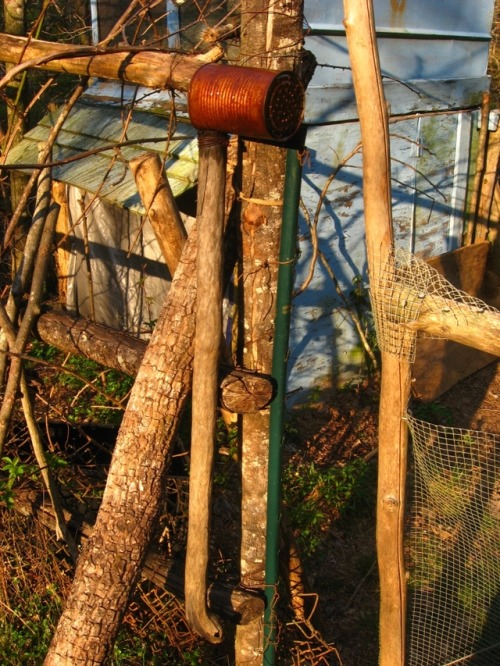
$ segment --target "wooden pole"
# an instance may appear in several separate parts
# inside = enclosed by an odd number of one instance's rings
[[[207,569],[209,557],[209,530],[211,506],[212,472],[216,432],[218,383],[217,376],[222,325],[222,303],[223,239],[226,173],[226,154],[227,136],[217,133],[208,132],[199,134],[199,169],[197,223],[198,230],[196,326],[193,371],[192,402],[192,421],[189,505],[185,582],[185,602],[186,616],[192,629],[212,643],[219,643],[223,637],[222,628],[216,619],[207,613]]]
[[[382,374],[379,425],[379,473],[377,507],[377,548],[380,582],[380,666],[403,666],[405,658],[405,629],[406,593],[403,542],[404,499],[408,435],[402,417],[408,403],[410,384],[410,367],[407,361],[382,353]],[[390,155],[387,107],[382,84],[376,40],[372,1],[368,0],[344,0],[345,23],[354,86],[358,108],[363,148],[363,183],[367,250],[370,281],[376,288],[381,268],[386,265],[391,253],[393,240],[392,231],[390,174]]]
[[[65,72],[82,76],[92,76],[162,89],[172,88],[177,90],[186,91],[195,72],[205,64],[219,60],[224,53],[218,45],[202,56],[189,56],[157,50],[148,50],[130,46],[102,51],[97,47],[86,47],[56,43],[14,36],[0,33],[0,60],[15,65],[0,82],[0,87],[7,84],[18,73],[29,67],[34,67],[54,71]]]
[[[138,374],[147,346],[146,341],[134,337],[128,334],[82,318],[76,318],[64,312],[51,311],[42,314],[36,323],[36,332],[43,341],[67,353],[84,356],[106,366],[132,376]],[[270,376],[238,368],[231,367],[222,363],[219,367],[219,386],[221,406],[228,411],[235,413],[249,413],[261,410],[268,406],[273,396],[273,385]]]
[[[487,90],[483,95],[481,113],[481,124],[478,143],[478,149],[476,163],[476,167],[469,207],[468,222],[464,238],[464,245],[469,245],[476,242],[477,219],[478,206],[485,163],[488,138],[489,110],[490,110],[490,94]],[[485,240],[485,236],[477,240]]]
[[[145,153],[130,161],[129,165],[133,175],[142,201],[171,276],[173,276],[179,260],[187,235],[181,218],[169,183],[164,171],[161,157],[156,153]]]

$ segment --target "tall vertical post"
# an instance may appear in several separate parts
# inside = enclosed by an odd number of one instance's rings
[[[279,546],[281,507],[281,482],[282,448],[285,408],[288,351],[291,311],[291,298],[293,287],[295,261],[297,252],[297,231],[302,167],[297,151],[289,149],[287,153],[281,236],[276,301],[275,330],[272,365],[272,376],[276,383],[276,395],[270,409],[269,440],[268,486],[265,583],[266,607],[264,622],[264,664],[271,666],[275,664],[276,623],[275,612],[276,595],[275,591],[279,575]]]
[[[410,369],[409,362],[383,352],[379,423],[379,468],[376,536],[380,583],[380,666],[403,666],[405,658],[406,585],[403,552],[403,527],[408,438],[407,429],[402,417],[407,407],[410,387]],[[344,0],[345,25],[361,131],[363,155],[363,186],[366,240],[370,282],[376,288],[381,272],[390,260],[393,244],[391,205],[391,178],[387,104],[384,96],[377,45],[372,0]]]

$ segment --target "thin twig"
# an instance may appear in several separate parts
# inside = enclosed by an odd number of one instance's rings
[[[79,84],[66,104],[65,104],[50,133],[39,156],[39,163],[43,164],[48,160],[57,137],[62,127],[70,112],[84,91],[86,86]],[[34,172],[30,177],[13,215],[6,230],[3,244],[4,248],[8,247],[16,227],[27,205],[28,200],[34,185],[38,178],[38,173]]]
[[[317,204],[313,221],[309,226],[311,233],[311,239],[313,246],[313,255],[311,260],[308,274],[301,286],[293,293],[293,299],[305,290],[312,281],[319,253],[319,246],[317,230],[319,222],[319,218],[323,204],[331,184],[341,169],[351,160],[354,155],[360,151],[362,143],[358,143],[352,151],[346,155],[344,159],[340,161],[327,179],[324,185]]]
[[[28,284],[32,277],[34,266],[47,213],[51,198],[51,181],[50,172],[47,168],[39,174],[37,185],[37,199],[32,224],[27,237],[22,261],[15,275],[7,301],[6,310],[6,315],[11,323],[16,328],[21,300],[28,289]],[[0,386],[4,383],[7,359],[3,354],[0,358]],[[4,330],[0,336],[0,351],[5,352],[8,346]]]
[[[40,305],[44,290],[46,269],[51,250],[59,208],[59,204],[52,204],[48,211],[36,261],[30,295],[25,313],[14,343],[12,347],[14,354],[23,353],[32,330],[36,318],[40,311]],[[9,427],[20,379],[22,367],[22,360],[14,356],[11,360],[8,378],[2,405],[0,409],[0,454],[3,448]]]
[[[334,284],[336,292],[343,302],[346,309],[356,329],[362,345],[372,364],[373,369],[376,370],[378,365],[375,355],[369,343],[359,317],[350,305],[342,290],[334,272],[323,253],[319,250],[319,256],[322,263]]]
[[[23,412],[30,435],[33,451],[39,467],[42,478],[53,506],[56,522],[56,538],[62,539],[66,542],[71,557],[75,563],[78,557],[78,550],[75,542],[66,524],[62,500],[58,491],[53,474],[49,467],[40,430],[35,417],[33,404],[24,370],[21,365],[20,378],[21,397]],[[16,342],[16,333],[2,304],[0,308],[0,322],[11,347],[14,347]]]

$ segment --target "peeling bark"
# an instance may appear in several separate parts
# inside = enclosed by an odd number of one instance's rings
[[[148,546],[151,530],[158,511],[164,477],[171,451],[172,442],[191,387],[196,286],[195,274],[196,234],[193,230],[187,242],[177,271],[133,388],[116,444],[102,503],[94,530],[79,559],[72,588],[45,661],[46,666],[66,664],[91,666],[104,663],[108,658],[132,589],[137,578]]]
[[[242,253],[239,286],[242,293],[240,308],[240,341],[243,365],[264,373],[271,371],[274,330],[274,318],[285,163],[285,151],[278,147],[246,141],[243,162],[242,198],[245,203],[242,216]],[[269,441],[269,410],[243,416],[241,422],[242,474],[242,534],[240,563],[242,582],[247,586],[262,589],[264,585],[266,529],[267,465]],[[269,3],[264,0],[244,0],[241,9],[241,41],[240,64],[275,69],[294,69],[300,58],[302,43],[303,4],[299,1]],[[236,663],[247,666],[261,666],[263,655],[263,623],[260,619],[243,627],[238,627],[236,638]]]

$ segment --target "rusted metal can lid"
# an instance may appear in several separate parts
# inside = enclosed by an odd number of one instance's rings
[[[209,64],[199,69],[192,78],[188,94],[188,108],[192,125],[199,130],[212,130],[241,135],[251,138],[284,141],[293,136],[299,128],[303,117],[305,96],[303,88],[297,76],[291,71],[279,72],[255,68]]]

